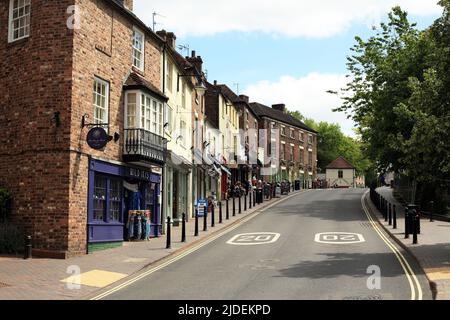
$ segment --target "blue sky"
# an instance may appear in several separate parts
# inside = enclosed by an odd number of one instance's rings
[[[257,101],[269,105],[277,103],[285,103],[290,110],[297,110],[318,121],[326,121],[339,123],[346,134],[353,135],[353,122],[347,119],[345,115],[333,113],[332,109],[338,106],[340,102],[339,98],[326,94],[327,90],[337,90],[346,84],[346,58],[356,35],[368,38],[373,32],[370,27],[386,19],[386,14],[393,5],[399,4],[410,13],[410,20],[418,23],[420,29],[427,27],[440,15],[441,10],[433,0],[324,0],[314,2],[303,0],[279,0],[275,2],[267,0],[229,0],[225,2],[202,0],[135,0],[135,13],[151,26],[153,12],[158,12],[165,17],[157,17],[157,28],[175,32],[177,36],[177,44],[189,46],[190,50],[194,50],[204,59],[204,67],[208,72],[208,80],[226,84],[236,92],[239,84],[239,93],[249,95],[251,101]]]

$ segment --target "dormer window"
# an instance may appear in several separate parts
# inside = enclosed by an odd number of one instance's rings
[[[133,48],[132,52],[133,66],[142,71],[144,70],[144,66],[145,42],[145,38],[144,34],[140,31],[134,28],[133,33]]]
[[[11,42],[25,38],[30,35],[30,18],[31,4],[31,0],[10,0],[9,25],[9,42]]]

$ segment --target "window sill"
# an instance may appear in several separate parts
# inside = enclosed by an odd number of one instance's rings
[[[134,66],[131,67],[131,68],[133,72],[135,72],[144,77],[145,75],[144,71]]]
[[[28,42],[30,38],[30,36],[29,36],[15,40],[8,40],[8,46],[12,46],[10,47],[17,45],[22,45]]]

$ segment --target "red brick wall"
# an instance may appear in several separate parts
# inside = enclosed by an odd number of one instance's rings
[[[9,189],[13,195],[12,220],[24,226],[26,233],[32,235],[34,247],[42,249],[66,250],[68,229],[67,213],[68,209],[68,164],[69,154],[71,82],[73,32],[66,27],[67,7],[73,4],[73,0],[50,1],[38,0],[31,0],[31,30],[30,37],[8,44],[8,32],[9,0],[1,0],[0,5],[0,124],[2,131],[0,138],[0,185]],[[61,125],[57,127],[53,119],[55,112],[59,112]]]
[[[76,253],[85,252],[86,238],[88,178],[88,155],[107,160],[122,161],[124,129],[124,96],[122,87],[132,68],[132,42],[133,22],[125,17],[102,0],[75,0],[82,11],[90,14],[83,14],[81,22],[81,29],[75,31],[74,44],[73,100],[71,126],[71,149],[77,152],[72,154],[70,160],[69,244],[69,251]],[[85,113],[89,116],[88,122],[93,120],[92,91],[95,76],[102,78],[110,83],[109,102],[109,110],[110,136],[116,132],[120,134],[122,138],[119,142],[110,142],[104,151],[95,151],[86,145],[86,135],[90,128],[81,128],[81,119]],[[145,57],[145,69],[142,76],[157,87],[161,89],[161,48],[146,34]]]

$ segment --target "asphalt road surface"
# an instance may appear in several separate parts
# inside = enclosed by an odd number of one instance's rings
[[[251,220],[181,259],[108,296],[103,299],[162,300],[250,300],[257,299],[286,300],[393,300],[432,299],[429,286],[423,273],[412,258],[398,247],[380,236],[363,209],[361,199],[366,190],[326,190],[308,191],[290,198],[263,212]]]

